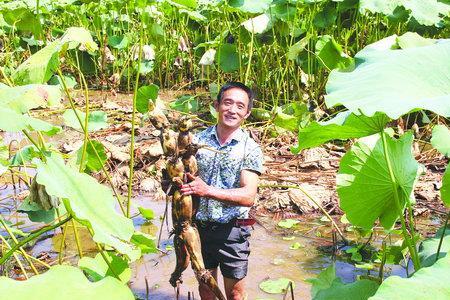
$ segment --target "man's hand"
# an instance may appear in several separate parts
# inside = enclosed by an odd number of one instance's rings
[[[208,197],[209,195],[209,189],[210,187],[199,177],[193,176],[192,174],[188,173],[187,174],[187,178],[190,182],[188,184],[184,184],[182,185],[180,190],[183,195],[194,195],[202,197]]]

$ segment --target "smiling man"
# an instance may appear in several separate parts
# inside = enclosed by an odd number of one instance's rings
[[[202,242],[202,253],[206,268],[210,270],[216,279],[219,266],[224,280],[224,285],[227,299],[245,300],[245,288],[244,279],[247,274],[248,264],[250,227],[254,222],[249,216],[249,209],[253,204],[257,192],[258,178],[261,173],[263,157],[259,146],[241,127],[242,123],[250,115],[254,96],[252,90],[242,83],[232,82],[223,85],[214,106],[218,114],[218,121],[216,125],[208,128],[197,135],[197,143],[206,145],[219,151],[213,152],[206,149],[200,149],[197,154],[199,177],[189,176],[191,182],[182,186],[181,192],[186,195],[195,195],[200,197],[199,208],[196,215],[197,224]],[[198,289],[202,300],[214,299],[214,294],[205,286],[201,284]]]

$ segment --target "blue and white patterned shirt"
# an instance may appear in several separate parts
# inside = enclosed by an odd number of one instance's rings
[[[254,171],[261,175],[263,160],[263,155],[260,147],[249,135],[240,128],[234,132],[229,142],[223,145],[220,145],[216,130],[216,126],[211,126],[196,135],[195,142],[202,145],[207,145],[211,148],[218,150],[225,153],[218,153],[205,149],[200,149],[197,153],[196,157],[198,162],[199,177],[209,185],[224,189],[240,188],[240,172],[245,169]],[[198,211],[195,219],[203,221],[226,223],[235,218],[248,218],[249,207],[237,206],[231,205],[209,198],[201,197]]]

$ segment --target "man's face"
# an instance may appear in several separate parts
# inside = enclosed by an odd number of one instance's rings
[[[246,92],[238,88],[232,88],[225,91],[222,98],[220,102],[215,101],[214,105],[216,110],[218,113],[218,123],[223,126],[231,129],[235,129],[239,127],[246,118],[250,115],[249,104],[249,100],[248,96]]]

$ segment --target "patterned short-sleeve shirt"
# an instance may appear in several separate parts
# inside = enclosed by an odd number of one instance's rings
[[[196,157],[198,162],[199,177],[209,185],[224,189],[240,188],[240,172],[245,169],[257,172],[260,175],[262,171],[263,157],[261,149],[257,143],[245,132],[240,128],[234,132],[229,142],[223,145],[220,145],[216,130],[216,126],[212,126],[197,134],[195,140],[198,144],[207,145],[211,148],[221,151],[222,153],[213,152],[207,149],[200,149],[197,153]],[[237,206],[227,204],[213,199],[201,197],[199,207],[195,219],[203,221],[226,223],[235,218],[248,218],[249,207]]]

